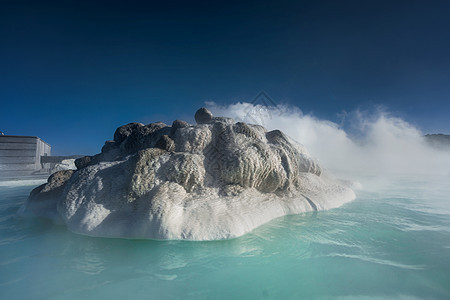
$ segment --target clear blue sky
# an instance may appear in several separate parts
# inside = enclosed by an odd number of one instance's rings
[[[92,154],[98,152],[106,139],[111,139],[116,127],[132,121],[148,122],[160,120],[170,122],[178,117],[192,121],[193,112],[207,100],[222,104],[251,100],[259,91],[264,90],[277,102],[295,105],[322,118],[334,120],[340,111],[381,104],[426,132],[450,133],[450,1],[273,1],[235,2],[121,1],[15,1],[0,1],[0,130],[8,134],[37,135],[53,145],[53,154]]]

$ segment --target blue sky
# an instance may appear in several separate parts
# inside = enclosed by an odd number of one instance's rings
[[[111,139],[116,127],[132,121],[149,122],[162,120],[169,123],[177,117],[192,121],[194,112],[208,100],[227,105],[238,101],[250,101],[263,89],[278,103],[294,105],[320,118],[335,120],[340,112],[383,105],[394,114],[415,125],[424,132],[450,133],[450,36],[450,1],[275,1],[235,2],[119,1],[2,1],[0,12],[0,130],[7,134],[22,135],[37,135],[52,144],[53,154],[91,154],[98,153],[105,139]]]

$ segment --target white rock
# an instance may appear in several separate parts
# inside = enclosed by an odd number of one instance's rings
[[[309,154],[303,146],[291,140],[279,131],[268,132],[261,126],[239,123],[223,118],[213,118],[209,123],[182,127],[172,130],[164,125],[159,125],[147,136],[142,136],[146,143],[140,143],[136,138],[140,135],[133,135],[133,128],[128,128],[126,142],[135,139],[136,151],[130,155],[129,150],[109,161],[112,156],[98,155],[95,162],[77,171],[59,187],[58,198],[49,202],[54,207],[43,206],[47,211],[39,212],[39,204],[46,196],[39,193],[40,189],[31,195],[23,210],[47,217],[55,215],[67,225],[69,229],[77,233],[94,236],[134,238],[207,240],[224,239],[238,237],[277,217],[309,211],[335,208],[355,198],[355,194],[348,186],[324,173],[322,169]],[[156,141],[150,140],[169,133],[175,144],[175,151],[156,148],[143,148],[138,145],[155,145]],[[28,205],[34,209],[26,209]]]

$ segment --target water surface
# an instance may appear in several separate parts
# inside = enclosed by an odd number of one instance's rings
[[[94,238],[73,234],[62,226],[56,226],[44,219],[19,219],[15,214],[34,186],[0,186],[0,299],[116,299],[120,298],[135,299],[291,299],[311,298],[374,299],[450,299],[450,177],[423,178],[399,177],[392,179],[372,177],[362,181],[364,189],[357,191],[357,200],[333,210],[285,217],[277,219],[240,238],[229,240],[205,242],[137,240]]]

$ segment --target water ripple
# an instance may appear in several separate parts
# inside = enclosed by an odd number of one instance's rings
[[[354,255],[338,253],[332,253],[325,256],[334,257],[341,257],[355,259],[367,262],[369,262],[377,264],[390,266],[403,269],[414,270],[421,270],[425,269],[425,266],[421,265],[408,265],[395,262],[388,260],[379,259],[371,257],[359,255]]]

